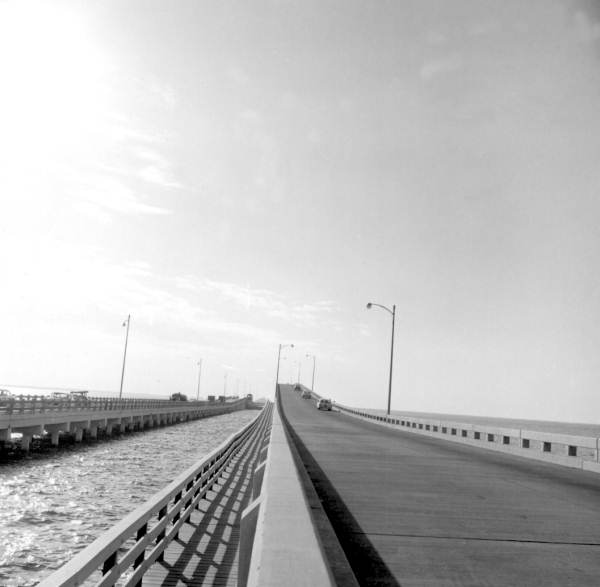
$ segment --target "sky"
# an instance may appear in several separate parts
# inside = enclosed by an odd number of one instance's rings
[[[392,409],[598,423],[600,415],[600,8],[595,0],[417,0],[261,0],[256,2],[123,0],[0,1],[0,385],[89,390],[99,394],[119,392],[126,329],[122,322],[131,315],[123,395],[167,397],[172,393],[209,394],[272,396],[279,344],[283,346],[280,379],[311,384],[315,364],[315,391],[346,405],[385,409],[388,391],[391,315],[379,308],[366,309],[367,301],[396,308]]]

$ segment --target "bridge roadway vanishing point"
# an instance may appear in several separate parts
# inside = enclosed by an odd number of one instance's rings
[[[314,401],[305,400],[289,386],[282,385],[280,397],[284,417],[291,427],[294,442],[359,584],[365,585],[509,587],[526,586],[600,586],[600,474],[534,461],[392,429],[338,412],[317,411]]]

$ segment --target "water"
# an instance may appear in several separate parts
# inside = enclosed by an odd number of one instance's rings
[[[201,459],[257,415],[257,411],[242,411],[229,414],[115,438],[87,446],[70,447],[49,455],[35,455],[24,460],[0,466],[0,587],[27,587],[35,585],[101,534],[193,464]]]

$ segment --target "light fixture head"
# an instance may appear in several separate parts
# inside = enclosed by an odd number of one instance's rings
[[[367,303],[366,307],[367,309],[371,309],[372,305],[372,303],[368,302],[370,303]]]

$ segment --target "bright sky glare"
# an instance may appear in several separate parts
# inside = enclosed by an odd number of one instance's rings
[[[268,0],[238,3],[146,0],[54,1],[0,0],[0,332],[0,384],[118,391],[127,314],[132,315],[124,393],[166,396],[176,391],[195,395],[200,357],[203,361],[201,393],[272,395],[279,342],[296,344],[283,353],[282,380],[310,384],[313,354],[316,358],[316,391],[349,405],[384,409],[387,400],[390,318],[384,311],[364,308],[369,301],[397,307],[393,409],[493,416],[599,422],[600,390],[600,8],[594,0],[453,0],[344,1]]]

